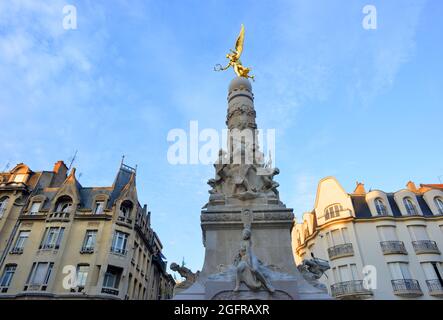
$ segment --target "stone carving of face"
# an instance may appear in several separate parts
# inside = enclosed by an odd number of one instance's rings
[[[243,235],[243,240],[247,240],[250,239],[251,235],[251,233],[250,229],[246,228],[243,230],[242,237]]]

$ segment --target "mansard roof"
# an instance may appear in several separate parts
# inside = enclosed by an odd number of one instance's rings
[[[365,195],[350,194],[354,209],[356,218],[371,218],[372,216],[371,212],[367,203]],[[394,198],[394,193],[387,193],[386,195],[394,217],[401,217],[403,216]],[[434,216],[434,215],[421,194],[416,194],[417,201],[424,216]]]
[[[43,195],[48,199],[42,207],[47,210],[50,208],[52,202],[55,198],[64,194],[71,195],[78,198],[79,208],[82,209],[93,209],[96,197],[102,195],[108,197],[107,208],[111,209],[112,207],[119,198],[133,186],[135,187],[135,169],[122,164],[117,174],[112,186],[106,187],[83,187],[75,177],[75,170],[74,168],[60,187],[51,187],[41,188],[35,191],[33,195]],[[137,212],[142,211],[143,210],[137,200],[135,204]]]

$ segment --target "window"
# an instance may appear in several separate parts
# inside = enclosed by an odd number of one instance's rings
[[[14,246],[12,250],[12,253],[22,253],[24,248],[25,243],[29,236],[30,232],[31,231],[20,231]]]
[[[77,276],[76,274],[77,286],[80,287],[84,287],[86,286],[86,282],[89,270],[89,265],[78,265],[77,268]]]
[[[105,288],[109,288],[118,289],[119,285],[121,270],[117,268],[112,266],[108,266],[108,268],[105,274],[103,282],[103,287]]]
[[[343,211],[343,208],[341,204],[335,204],[328,206],[325,210],[325,219],[328,220],[337,217],[339,217],[341,211]]]
[[[14,182],[17,183],[25,183],[26,178],[26,174],[16,174],[14,177]]]
[[[81,252],[93,252],[95,247],[97,232],[97,230],[87,230],[85,236]]]
[[[396,227],[394,226],[378,226],[377,229],[380,241],[384,242],[385,241],[398,241],[398,237],[396,231]]]
[[[438,213],[442,215],[443,215],[443,198],[439,197],[435,197],[434,200],[436,206],[438,210]]]
[[[60,246],[63,236],[64,232],[64,228],[54,227],[49,227],[51,228],[46,228],[45,233],[43,237],[42,242],[40,246],[40,249],[58,249]]]
[[[411,198],[407,197],[403,199],[403,202],[406,209],[408,215],[418,215],[418,213],[416,207]]]
[[[6,211],[8,204],[9,198],[7,197],[5,197],[0,200],[0,218],[2,218],[2,217]]]
[[[17,266],[15,265],[6,265],[2,276],[0,279],[0,289],[2,293],[6,292],[8,287],[10,286],[11,282]]]
[[[393,263],[388,263],[389,268],[393,280],[410,279],[412,279],[408,266],[408,263],[402,262],[391,262]]]
[[[412,241],[423,241],[430,240],[427,230],[426,226],[418,225],[412,225],[407,227],[411,237]]]
[[[123,202],[120,207],[120,216],[126,218],[130,218],[131,213],[133,205],[132,204],[130,201],[127,200]]]
[[[104,201],[97,201],[95,205],[95,209],[94,214],[102,214],[104,209]]]
[[[128,234],[122,232],[116,231],[115,231],[112,243],[111,252],[122,254],[126,254],[126,247],[128,236]]]
[[[55,207],[57,213],[68,213],[71,211],[72,205],[72,199],[68,196],[63,196],[58,199]]]
[[[40,263],[34,263],[31,269],[31,271],[28,278],[27,284],[30,286],[42,286],[40,290],[46,290],[46,285],[48,284],[52,271],[54,263],[42,262],[38,262]],[[27,287],[24,288],[28,289]]]
[[[30,210],[30,215],[34,215],[38,214],[39,211],[41,206],[41,202],[33,202]]]
[[[69,212],[72,205],[71,203],[62,203],[64,204],[60,204],[57,210],[57,212],[65,212],[63,213]]]
[[[386,206],[381,198],[377,198],[375,201],[376,211],[377,209],[377,214],[380,216],[384,216],[388,215],[387,212]]]

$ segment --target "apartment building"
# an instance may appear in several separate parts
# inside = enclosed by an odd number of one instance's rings
[[[58,161],[52,171],[43,171],[35,172],[22,162],[10,171],[0,173],[0,299],[167,299],[173,296],[174,279],[166,272],[166,262],[162,252],[162,243],[150,224],[150,214],[146,205],[141,206],[138,200],[136,185],[136,169],[126,165],[122,161],[112,187],[84,187],[77,181],[75,168],[69,170],[63,161]]]
[[[362,183],[358,183],[353,193],[347,193],[334,177],[328,177],[319,181],[314,208],[311,212],[305,213],[301,222],[295,224],[292,234],[294,256],[297,264],[313,255],[330,261],[331,269],[320,279],[327,287],[332,297],[339,299],[443,299],[443,268],[441,251],[443,247],[443,184],[423,184],[418,188],[410,181],[405,189],[394,192],[386,192],[379,190],[366,191]]]

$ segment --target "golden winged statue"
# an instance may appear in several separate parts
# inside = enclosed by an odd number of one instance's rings
[[[237,76],[247,78],[251,78],[254,82],[254,76],[249,75],[250,69],[243,66],[240,60],[240,57],[242,53],[243,49],[245,30],[244,26],[242,23],[240,33],[236,41],[235,50],[230,49],[230,53],[226,54],[226,58],[229,59],[229,63],[223,68],[219,63],[214,68],[215,71],[222,71],[226,70],[232,66]]]

